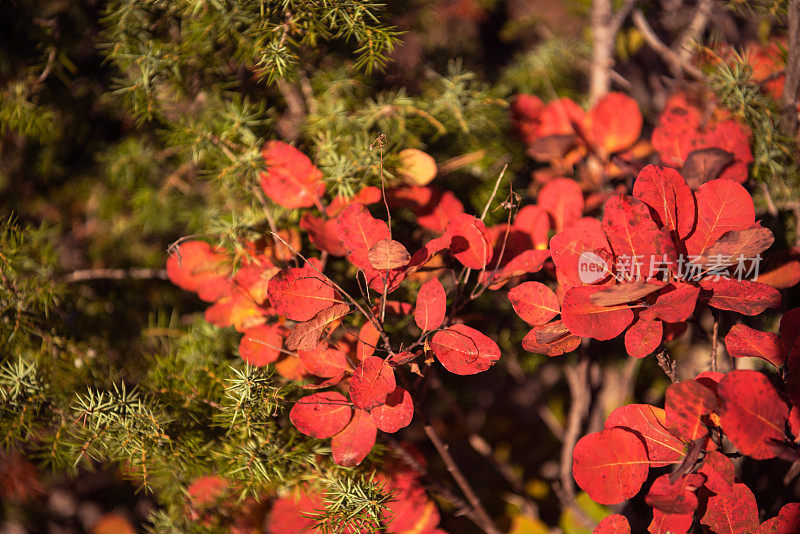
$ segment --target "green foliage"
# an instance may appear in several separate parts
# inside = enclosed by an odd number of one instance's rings
[[[723,106],[732,111],[735,116],[750,127],[753,135],[753,147],[754,163],[750,175],[767,185],[775,198],[783,201],[797,198],[797,192],[800,185],[800,169],[797,164],[797,155],[800,151],[797,139],[781,132],[780,117],[775,100],[765,94],[752,78],[752,71],[745,56],[735,54],[731,63],[722,62],[712,74],[710,85],[719,97]]]

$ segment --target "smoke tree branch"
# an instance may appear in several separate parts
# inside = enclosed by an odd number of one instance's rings
[[[800,89],[800,0],[791,0],[788,9],[788,32],[786,74],[782,98],[781,112],[784,131],[786,135],[794,136],[798,126],[798,93]]]

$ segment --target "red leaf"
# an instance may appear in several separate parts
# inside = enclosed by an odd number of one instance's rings
[[[650,462],[647,457],[645,445],[641,438],[632,432],[621,428],[613,428],[589,434],[578,441],[573,452],[573,475],[578,485],[595,501],[601,504],[617,504],[637,494],[648,475]]]
[[[729,491],[736,481],[735,467],[729,458],[717,451],[707,451],[703,460],[703,464],[698,472],[706,476],[706,488],[715,493],[724,493]]]
[[[609,340],[620,334],[632,323],[634,316],[633,312],[628,306],[615,306],[611,307],[597,306],[591,303],[591,295],[604,289],[602,286],[582,286],[569,289],[563,298],[562,309],[562,320],[572,334],[583,337],[589,337],[600,340]]]
[[[462,324],[456,324],[436,333],[431,339],[430,346],[439,362],[450,372],[459,375],[470,375],[485,371],[493,365],[500,357],[500,349],[494,341],[475,329]]]
[[[473,269],[481,269],[490,261],[493,251],[489,233],[483,222],[475,217],[467,214],[460,214],[450,220],[445,233],[451,237],[450,248],[457,260],[466,267]]]
[[[643,438],[645,444],[648,457],[653,467],[659,467],[677,462],[684,456],[684,444],[667,430],[665,423],[665,410],[646,404],[629,404],[616,409],[610,414],[603,426],[607,429],[617,427],[621,427],[634,432]]]
[[[663,325],[662,321],[650,319],[646,316],[640,315],[630,328],[625,333],[624,342],[627,353],[631,356],[637,358],[642,358],[647,356],[655,351],[661,343],[663,335]]]
[[[695,491],[704,485],[705,477],[699,474],[691,474],[682,476],[674,482],[670,481],[671,475],[665,473],[654,481],[645,499],[647,504],[668,514],[689,514],[698,508],[698,500]]]
[[[334,290],[328,281],[311,266],[307,266],[300,268],[293,268],[283,269],[270,279],[268,286],[268,299],[278,315],[282,315],[291,320],[303,322],[311,319],[320,311],[337,303]]]
[[[304,492],[299,494],[291,494],[276,500],[272,505],[266,524],[268,534],[287,534],[310,533],[314,531],[315,521],[312,516],[325,510],[325,505],[320,495]]]
[[[581,217],[584,207],[584,198],[580,187],[576,181],[568,178],[555,178],[543,186],[537,197],[537,204],[551,215],[555,224],[555,231],[559,232]]]
[[[735,370],[726,374],[717,387],[720,404],[719,414],[722,428],[727,436],[742,453],[755,459],[769,459],[774,457],[781,451],[779,446],[786,438],[784,430],[789,413],[789,408],[766,376],[756,371],[744,370]]]
[[[515,132],[520,138],[524,144],[529,144],[535,141],[539,137],[540,117],[545,105],[541,99],[534,95],[524,94],[520,94],[515,96],[514,100],[511,106],[512,125]]]
[[[261,186],[266,196],[285,208],[291,209],[311,207],[325,191],[325,186],[322,180],[322,173],[311,161],[306,155],[290,145],[279,141],[268,141],[261,151],[268,169],[261,173]]]
[[[700,519],[701,524],[707,527],[715,534],[754,534],[759,526],[757,505],[756,500],[752,492],[745,484],[738,483],[733,485],[731,491],[710,496],[707,502],[705,515]]]
[[[328,438],[338,433],[350,422],[352,414],[351,404],[344,396],[337,392],[320,392],[302,398],[290,409],[290,419],[293,425],[303,434],[319,439]]]
[[[371,321],[367,321],[359,330],[358,338],[356,349],[356,358],[360,361],[362,361],[374,353],[381,337],[379,332]]]
[[[283,343],[282,327],[277,324],[264,324],[245,330],[240,341],[239,350],[239,354],[243,359],[247,363],[254,366],[263,366],[273,362],[280,356]]]
[[[373,270],[372,266],[369,260],[369,250],[380,241],[391,238],[390,231],[387,225],[384,221],[374,218],[362,204],[355,203],[346,208],[338,215],[338,234],[347,253],[347,259],[357,267],[366,270]]]
[[[685,241],[686,249],[689,255],[701,255],[724,234],[729,231],[742,230],[752,227],[755,222],[755,212],[752,199],[747,191],[740,184],[728,179],[716,179],[702,184],[696,193],[697,219],[695,228]]]
[[[350,467],[358,465],[368,455],[375,443],[377,431],[376,426],[366,411],[355,409],[352,419],[342,431],[333,436],[331,444],[332,456],[335,463],[341,466]]]
[[[689,235],[695,224],[695,198],[683,177],[673,168],[648,165],[641,170],[637,177],[633,187],[633,195],[649,206],[656,214],[655,221],[672,232],[676,232],[677,237],[683,238]]]
[[[446,294],[444,288],[438,278],[432,278],[423,284],[420,288],[417,296],[416,307],[414,314],[414,320],[418,327],[425,331],[431,331],[436,329],[443,323],[446,313]]]
[[[720,175],[721,179],[730,179],[739,183],[744,183],[749,176],[748,167],[754,160],[750,144],[750,133],[748,128],[735,120],[726,120],[716,124],[708,130],[697,145],[698,148],[713,147],[722,149],[733,154],[735,160],[724,169]]]
[[[346,251],[338,234],[338,221],[335,219],[323,219],[305,212],[300,221],[299,226],[308,233],[309,239],[319,250],[327,252],[331,255],[336,256],[344,256]]]
[[[679,323],[685,321],[691,316],[695,309],[697,298],[700,292],[700,288],[686,283],[678,282],[674,282],[659,294],[654,304],[640,314],[650,318],[659,319],[668,323]]]
[[[508,296],[514,310],[524,321],[531,325],[539,325],[547,323],[560,312],[559,302],[557,297],[553,291],[545,285],[538,282],[525,282],[516,286],[509,291]]]
[[[779,336],[773,333],[759,331],[742,324],[735,324],[724,338],[725,345],[730,356],[738,358],[743,357],[755,357],[763,359],[776,367],[782,366],[786,361],[781,349],[781,344]]]
[[[584,279],[591,283],[611,274],[610,269],[607,263],[611,256],[608,243],[599,220],[592,218],[582,218],[563,231],[555,235],[550,241],[550,246],[553,262],[555,263],[558,282],[566,289],[585,284]],[[603,262],[597,265],[594,272],[586,272],[588,265],[585,260],[588,252],[595,253]],[[590,277],[586,277],[587,273]]]
[[[717,280],[709,277],[700,281],[700,286],[704,291],[709,305],[717,309],[728,310],[750,316],[758,315],[768,308],[774,308],[781,305],[781,296],[780,291],[768,285],[748,280],[738,280],[722,277]]]
[[[359,203],[365,206],[378,203],[383,200],[383,195],[380,188],[372,186],[368,186],[363,188],[350,198],[340,195],[335,196],[329,205],[325,209],[325,214],[329,217],[334,218],[350,205],[355,203]]]
[[[368,411],[385,403],[388,395],[395,390],[396,384],[394,371],[387,361],[377,357],[371,356],[362,361],[356,368],[350,382],[349,392],[351,400],[356,407]]]
[[[409,425],[413,419],[414,407],[411,396],[406,390],[398,386],[388,395],[384,404],[376,407],[370,411],[370,417],[377,427],[384,432],[393,433]]]
[[[540,325],[534,326],[522,340],[522,345],[524,349],[530,352],[542,354],[552,357],[561,355],[575,350],[581,344],[581,338],[570,334],[569,330],[564,326],[563,322],[559,319],[544,325]]]
[[[346,354],[340,350],[333,348],[325,348],[322,346],[312,350],[302,350],[298,351],[298,356],[304,368],[309,373],[319,377],[330,378],[339,377],[345,373],[351,371],[351,367],[348,363]]]
[[[509,280],[513,277],[540,271],[546,261],[550,256],[550,251],[546,250],[528,250],[518,255],[511,260],[500,270],[494,274],[488,270],[484,272],[480,282],[491,279],[489,289],[495,290],[500,288]]]
[[[423,228],[436,232],[442,232],[446,229],[448,222],[459,215],[464,213],[464,209],[463,205],[451,191],[443,191],[435,190],[431,198],[429,203],[415,210],[418,224]]]
[[[672,384],[667,388],[665,407],[667,426],[672,433],[685,441],[690,442],[707,436],[709,432],[703,419],[717,409],[717,400],[713,392],[708,388],[696,381],[688,380]]]
[[[778,289],[788,289],[800,283],[800,249],[795,248],[790,250],[780,251],[768,258],[765,265],[763,265],[754,281],[767,284]]]
[[[695,107],[688,103],[685,96],[681,94],[672,96],[667,103],[656,127],[653,131],[651,141],[654,149],[658,152],[663,164],[670,166],[681,166],[692,149],[694,140],[697,138],[702,120],[701,112]]]
[[[800,503],[788,503],[781,508],[777,517],[771,518],[760,525],[756,534],[797,534],[800,530]]]
[[[589,131],[593,139],[609,154],[619,152],[631,146],[638,140],[641,133],[643,119],[637,103],[631,97],[619,92],[611,92],[598,101],[588,114]]]
[[[627,195],[615,195],[605,205],[602,226],[616,258],[624,267],[626,276],[641,277],[647,278],[658,273],[658,267],[663,261],[671,265],[677,256],[674,243],[667,232],[659,227],[653,219],[646,204],[634,197]],[[641,266],[637,267],[637,261]]]
[[[592,532],[592,534],[631,534],[631,528],[629,522],[624,516],[617,514],[613,514],[603,519]]]
[[[562,97],[549,101],[542,111],[540,117],[541,125],[538,133],[540,137],[563,134],[574,134],[576,127],[580,127],[585,123],[586,118],[584,110],[568,97]]]
[[[648,528],[648,533],[653,534],[686,534],[692,525],[694,514],[666,514],[655,508],[653,515],[653,519]]]
[[[227,294],[230,290],[230,282],[228,278],[231,271],[231,266],[229,258],[223,254],[213,251],[209,244],[201,241],[183,241],[170,255],[166,263],[166,271],[171,282],[184,290],[196,292],[201,299],[208,302],[213,302]]]
[[[520,209],[514,219],[513,227],[525,232],[530,236],[533,245],[537,248],[547,248],[548,234],[551,226],[550,217],[547,210],[542,207],[534,205],[527,205]]]

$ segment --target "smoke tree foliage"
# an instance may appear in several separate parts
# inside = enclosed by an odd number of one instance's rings
[[[66,3],[39,0],[0,6],[5,33],[0,52],[0,183],[5,213],[0,224],[0,498],[0,529],[47,530],[63,523],[91,532],[370,532],[440,534],[447,532],[790,534],[800,532],[800,239],[798,120],[800,88],[800,3],[791,2],[590,2],[541,20],[524,2],[364,2],[129,0]],[[49,505],[58,491],[94,507],[69,519]],[[592,31],[553,34],[557,15]],[[80,494],[84,479],[111,490]],[[489,68],[513,44],[520,52]]]

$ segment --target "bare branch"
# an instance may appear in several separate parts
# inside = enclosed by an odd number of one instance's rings
[[[566,496],[570,501],[574,501],[575,495],[575,485],[572,474],[572,456],[575,445],[580,435],[582,425],[589,412],[591,393],[588,378],[590,359],[584,346],[579,353],[579,362],[574,366],[565,366],[564,372],[569,388],[571,399],[560,457],[560,485]]]
[[[81,282],[97,280],[125,280],[135,279],[140,280],[151,279],[168,280],[166,270],[162,269],[139,268],[125,269],[101,268],[78,270],[68,273],[63,277],[63,281],[69,283]]]
[[[795,135],[798,125],[798,92],[800,92],[800,0],[791,0],[788,9],[788,35],[786,69],[786,75],[781,103],[784,133],[791,136]]]
[[[635,25],[640,31],[644,39],[653,50],[659,54],[662,58],[670,67],[676,76],[683,72],[691,77],[699,80],[704,78],[702,72],[696,67],[687,61],[681,60],[680,56],[660,40],[648,23],[641,11],[637,10],[633,14],[632,18]]]
[[[449,452],[449,448],[442,440],[429,421],[426,420],[423,427],[426,434],[434,446],[437,452],[444,462],[447,469],[466,498],[480,522],[479,525],[487,534],[500,534],[500,532],[486,512],[479,498],[467,480]]]

